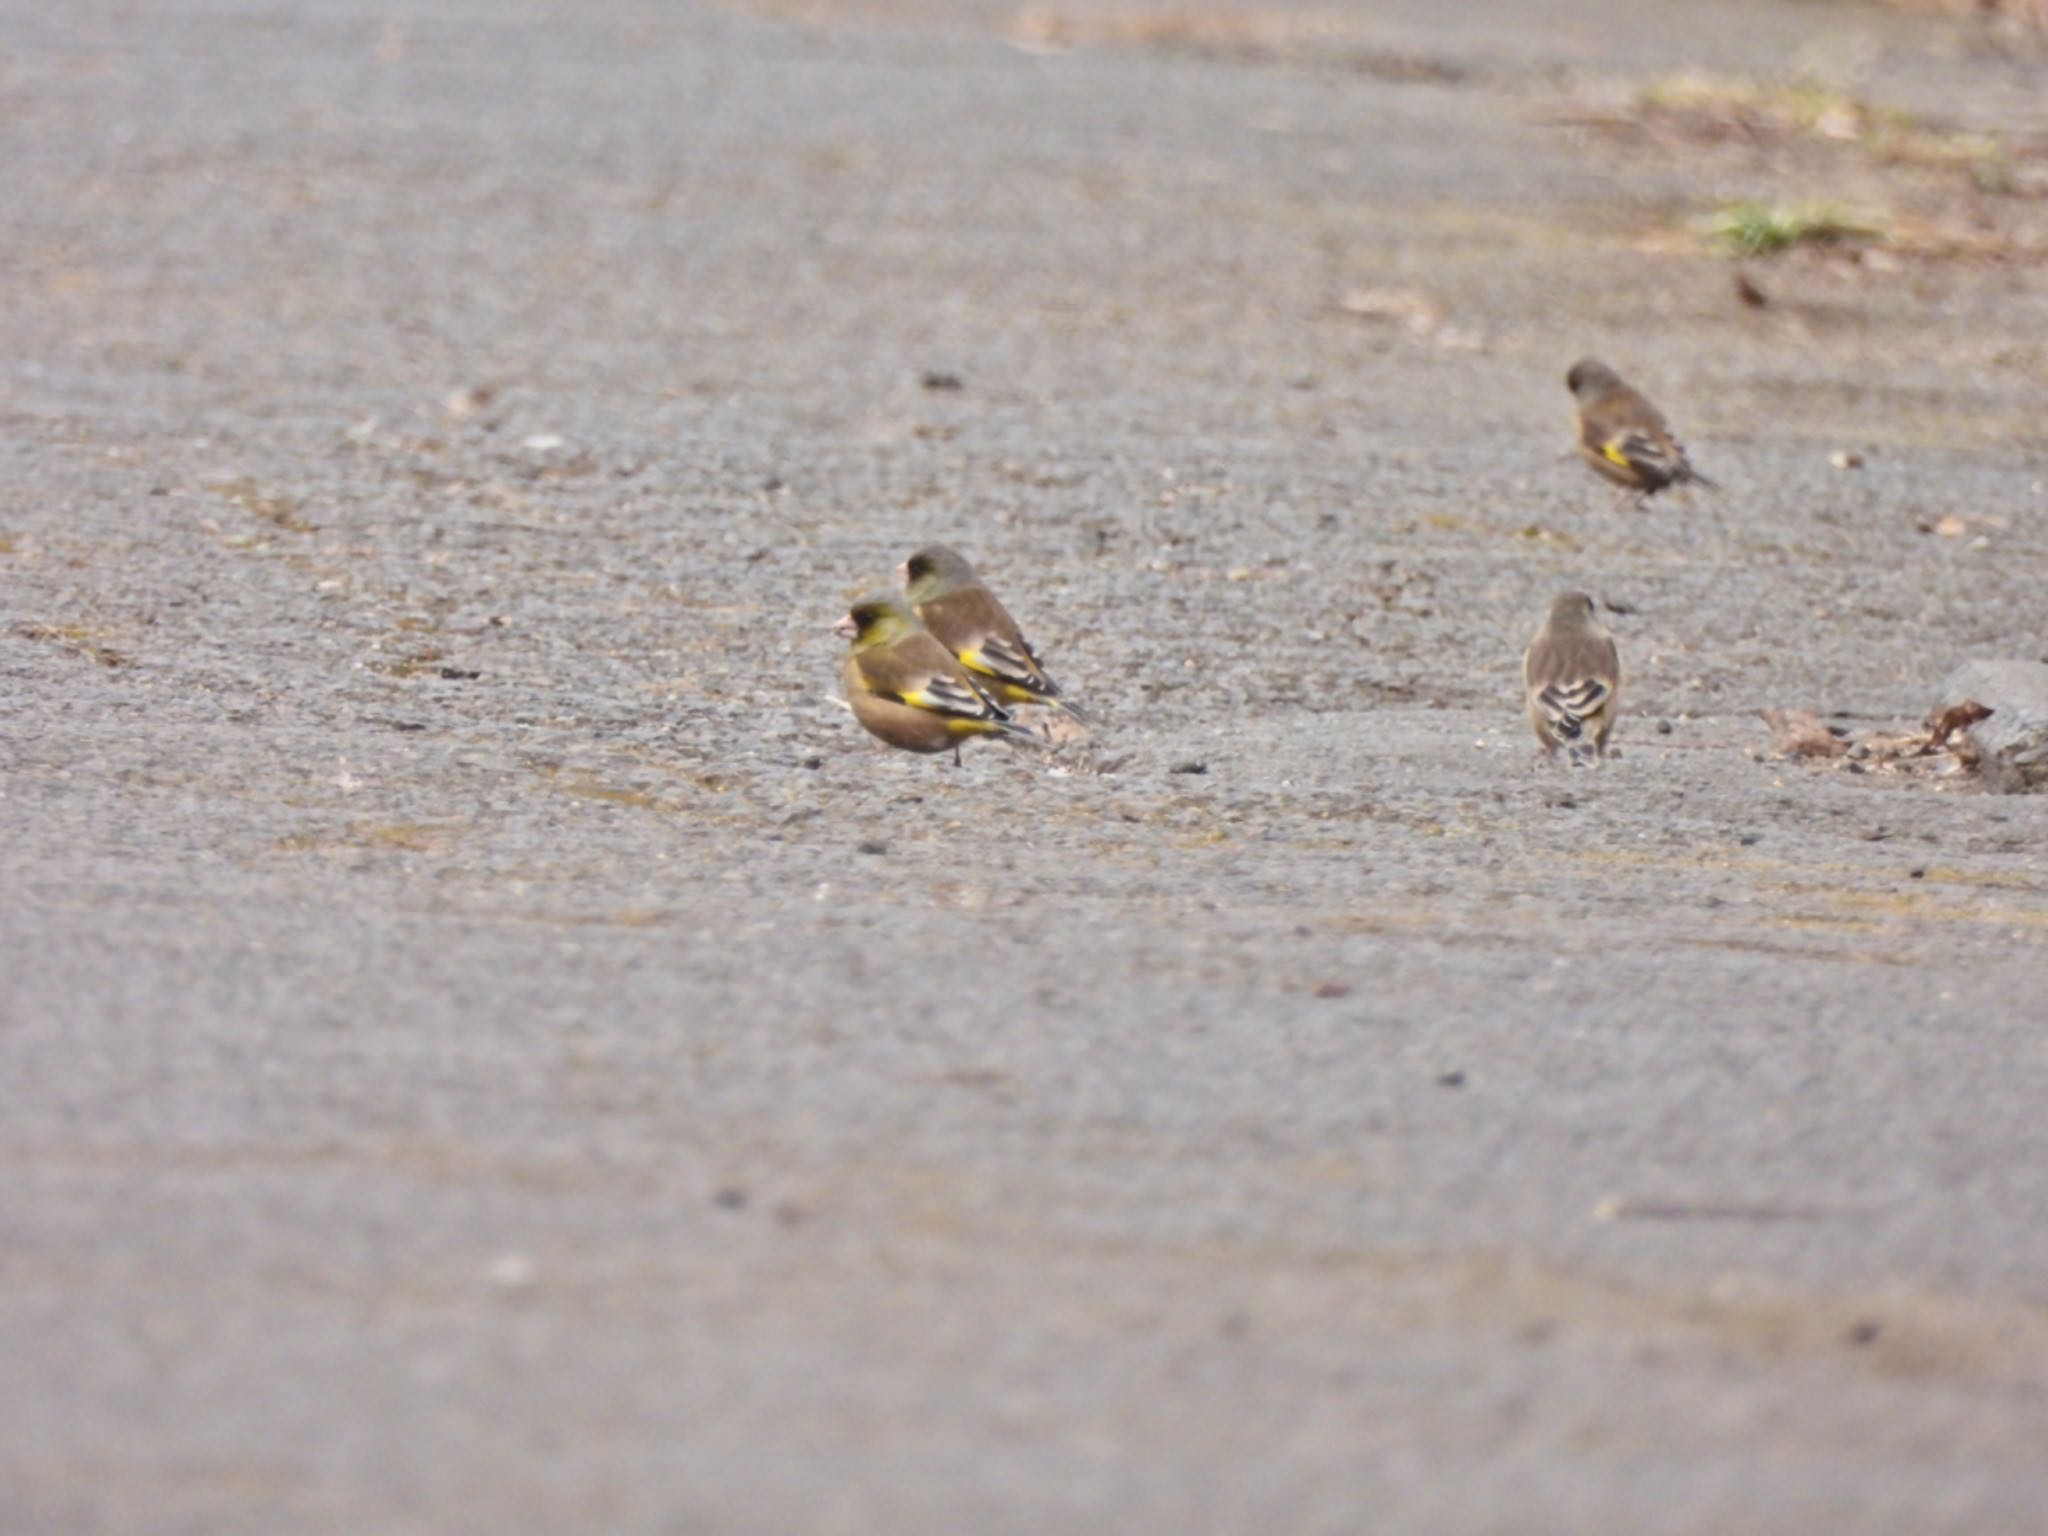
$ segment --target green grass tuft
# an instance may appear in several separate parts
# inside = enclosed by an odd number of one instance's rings
[[[1723,208],[1708,221],[1707,232],[1712,245],[1723,254],[1740,258],[1759,257],[1806,245],[1826,246],[1859,241],[1881,241],[1885,236],[1880,228],[1829,203],[1771,204],[1746,200]]]

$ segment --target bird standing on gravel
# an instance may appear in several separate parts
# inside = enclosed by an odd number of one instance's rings
[[[1626,488],[1625,494],[1638,508],[1650,497],[1674,484],[1693,483],[1712,489],[1715,484],[1693,469],[1682,446],[1674,439],[1658,409],[1602,362],[1584,357],[1569,370],[1566,381],[1577,405],[1579,451],[1593,470]]]
[[[1087,719],[1081,709],[1064,698],[1058,684],[1047,674],[1021,628],[964,557],[945,545],[932,545],[915,552],[898,568],[911,606],[933,635],[973,674],[975,682],[1002,704],[1043,704],[1057,707],[1079,720]]]
[[[1525,652],[1523,670],[1530,723],[1545,756],[1553,759],[1561,746],[1574,767],[1604,759],[1615,718],[1621,676],[1615,639],[1596,617],[1594,601],[1583,592],[1566,592],[1554,599],[1545,622]]]
[[[842,673],[849,703],[858,722],[873,735],[893,747],[922,754],[952,750],[958,765],[960,741],[974,736],[999,736],[1043,746],[1041,738],[1017,724],[973,679],[947,648],[931,635],[902,601],[887,595],[862,599],[833,628],[853,644]]]

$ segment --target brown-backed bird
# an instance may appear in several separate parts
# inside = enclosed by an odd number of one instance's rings
[[[899,568],[911,606],[933,635],[974,675],[976,681],[1001,704],[1051,704],[1084,721],[1085,713],[1063,697],[1060,687],[1047,673],[1020,627],[964,557],[947,546],[933,545],[916,551]]]
[[[1575,767],[1603,759],[1616,716],[1621,674],[1614,637],[1596,617],[1593,600],[1583,592],[1566,592],[1554,599],[1545,622],[1525,652],[1523,667],[1528,713],[1532,729],[1545,755],[1553,758],[1562,747]]]
[[[1019,725],[978,685],[947,648],[931,635],[901,599],[884,595],[861,599],[833,628],[852,643],[843,674],[849,703],[860,725],[885,743],[909,752],[931,753],[953,750],[957,765],[959,742],[972,736],[998,736],[1042,746],[1042,739]]]
[[[1571,367],[1566,380],[1576,402],[1579,453],[1595,471],[1622,486],[1637,506],[1673,484],[1692,483],[1715,489],[1714,483],[1693,468],[1682,446],[1671,434],[1660,412],[1640,393],[1599,360],[1585,357]]]

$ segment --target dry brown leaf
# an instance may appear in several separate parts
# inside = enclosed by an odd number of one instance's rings
[[[1926,752],[1938,751],[1948,747],[1953,737],[1970,726],[1991,716],[1994,710],[1974,700],[1966,700],[1930,717],[1928,724],[1928,738],[1922,750]]]
[[[1777,751],[1783,757],[1829,759],[1847,754],[1851,745],[1844,731],[1828,726],[1814,711],[1766,709],[1758,713],[1772,733]]]

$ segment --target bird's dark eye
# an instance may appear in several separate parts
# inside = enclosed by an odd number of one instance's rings
[[[929,562],[924,556],[920,555],[911,558],[907,565],[908,572],[913,577],[921,577],[929,572]]]

